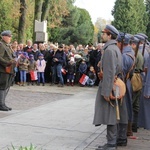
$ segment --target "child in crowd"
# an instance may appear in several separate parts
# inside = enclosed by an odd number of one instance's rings
[[[22,52],[18,52],[16,60],[17,64],[16,62],[15,73],[16,71],[15,79],[15,83],[18,85],[20,85],[20,73],[19,68],[18,61],[22,54]]]
[[[74,85],[74,81],[76,70],[76,64],[73,57],[71,57],[69,63],[68,61],[67,70],[67,83],[68,87],[69,85],[73,86]],[[70,84],[70,82],[71,82],[71,83]]]
[[[29,74],[29,79],[28,86],[31,82],[32,85],[34,85],[34,83],[37,79],[37,75],[36,66],[36,61],[34,60],[34,56],[35,55],[31,54],[29,56],[29,64],[28,68]]]
[[[83,60],[82,58],[82,62],[80,63],[79,68],[80,77],[84,74],[86,74],[87,70],[87,65],[84,58]]]
[[[92,87],[95,83],[96,79],[97,79],[95,71],[93,66],[90,66],[90,68],[87,74],[87,75],[89,78],[86,83],[87,86],[91,86]]]
[[[40,84],[42,78],[43,87],[45,84],[45,80],[44,73],[46,65],[46,61],[44,60],[44,56],[41,52],[38,57],[38,59],[36,63],[37,69],[38,81],[37,85],[41,85]]]
[[[28,71],[29,60],[28,59],[28,54],[25,52],[23,52],[18,60],[19,69],[20,73],[20,85],[23,86],[25,85],[26,81],[26,75]]]
[[[84,58],[83,60],[82,58],[82,62],[80,63],[78,71],[79,75],[79,79],[78,80],[82,77],[82,75],[87,73],[87,65]],[[81,86],[82,86],[82,85],[81,84]]]

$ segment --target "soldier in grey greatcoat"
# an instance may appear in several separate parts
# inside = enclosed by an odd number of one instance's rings
[[[114,26],[110,25],[106,25],[106,28],[103,30],[102,39],[105,44],[103,48],[104,52],[101,61],[101,68],[103,72],[103,77],[99,84],[99,87],[97,93],[95,105],[95,111],[93,124],[96,126],[103,124],[107,125],[107,142],[108,143],[103,146],[97,146],[99,147],[95,150],[116,150],[117,134],[117,125],[118,123],[116,115],[116,110],[115,105],[116,105],[115,101],[110,99],[110,96],[112,92],[115,76],[122,72],[122,55],[118,47],[117,46],[116,38],[119,33],[117,29]],[[127,115],[126,103],[123,100],[121,105],[121,103],[119,103],[120,117],[120,123],[127,124],[128,120]],[[114,107],[109,103],[111,102],[114,106]]]
[[[13,57],[13,53],[10,47],[11,37],[12,37],[11,32],[12,31],[6,30],[8,31],[4,31],[1,33],[2,39],[0,42],[0,110],[3,111],[8,111],[13,109],[11,108],[6,106],[5,103],[5,99],[8,92],[11,84],[12,84],[12,81],[14,77],[14,67],[16,66],[16,62]]]
[[[117,146],[126,146],[127,144],[127,135],[129,136],[133,135],[132,131],[132,127],[131,125],[133,117],[132,101],[132,93],[131,78],[133,74],[135,62],[135,53],[133,49],[132,48],[129,43],[130,43],[131,36],[129,34],[121,33],[120,33],[117,38],[117,44],[120,49],[122,53],[123,59],[123,75],[126,86],[126,92],[124,98],[124,100],[126,103],[128,115],[128,125],[126,124],[119,124],[120,131],[119,132],[123,136],[119,136],[119,138],[117,140]]]
[[[140,104],[138,123],[138,127],[143,128],[149,130],[150,130],[150,116],[149,118],[150,110],[150,52],[149,54],[148,64],[147,68],[148,67],[147,69],[146,80],[143,87],[142,92],[141,98],[140,100]],[[147,48],[148,50],[148,47]]]

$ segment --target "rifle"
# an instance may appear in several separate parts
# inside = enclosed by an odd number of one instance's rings
[[[142,56],[144,56],[145,50],[146,40],[145,38],[144,43],[142,52]]]
[[[119,93],[119,88],[120,87],[116,86],[114,92],[115,99],[116,105],[116,117],[118,121],[120,120],[120,116],[119,107],[118,101]]]
[[[125,33],[124,33],[120,35],[121,37],[121,54],[122,52],[124,44],[125,34]]]
[[[136,58],[138,53],[140,42],[140,40],[137,44],[135,52],[135,58]]]

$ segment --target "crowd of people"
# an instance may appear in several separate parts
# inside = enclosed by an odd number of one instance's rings
[[[74,45],[69,45],[69,46],[62,44],[57,45],[50,43],[51,44],[43,43],[33,43],[29,39],[26,44],[20,43],[18,44],[17,40],[12,41],[12,34],[10,30],[6,30],[1,33],[0,50],[0,111],[9,111],[13,108],[6,106],[5,101],[7,95],[9,91],[11,85],[16,84],[21,87],[26,85],[27,86],[31,85],[31,86],[35,85],[40,86],[42,83],[43,87],[47,82],[52,86],[56,84],[60,87],[64,87],[65,83],[68,86],[74,86],[74,84],[78,84],[81,86],[90,86],[98,85],[99,81],[98,74],[98,68],[97,64],[101,58],[102,50],[102,44],[98,44],[97,47],[94,47],[90,44],[85,47],[79,44],[75,49]],[[83,84],[80,80],[83,75],[88,76],[88,80]]]
[[[38,43],[40,44],[34,43],[33,45],[31,40],[27,40],[27,45],[20,44],[19,45],[17,41],[13,41],[11,45],[14,57],[15,57],[17,63],[16,66],[15,70],[16,74],[14,80],[15,83],[21,86],[28,85],[40,85],[41,83],[44,87],[45,83],[50,83],[50,85],[58,84],[59,87],[63,87],[66,84],[68,87],[69,85],[74,86],[74,84],[78,84],[82,86],[91,86],[98,85],[99,81],[98,75],[99,71],[98,63],[100,60],[102,53],[102,48],[103,44],[101,43],[97,44],[96,48],[91,44],[89,44],[85,46],[81,45],[81,44],[75,47],[74,45],[67,45],[61,44],[57,46],[56,45],[51,43],[50,44]],[[88,76],[88,80],[83,84],[79,82],[83,74]]]

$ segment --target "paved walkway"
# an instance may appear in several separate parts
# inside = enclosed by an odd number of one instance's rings
[[[21,87],[14,85],[16,86],[11,87],[10,92],[7,98],[7,104],[13,97],[21,101],[25,98],[20,94],[26,92],[30,93],[25,96],[26,99],[30,99],[32,97],[31,102],[33,98],[36,103],[36,99],[31,95],[41,93],[40,96],[44,99],[49,99],[49,101],[44,101],[47,103],[38,105],[35,107],[29,107],[29,109],[14,109],[9,112],[0,112],[1,116],[3,113],[3,118],[0,118],[0,150],[7,150],[8,146],[10,148],[12,143],[15,147],[24,146],[29,146],[31,142],[33,145],[37,146],[37,150],[93,150],[100,144],[104,144],[106,140],[106,135],[105,126],[95,127],[92,125],[94,109],[95,98],[97,90],[97,87],[92,88],[84,87],[65,87],[63,88],[55,86],[50,87],[49,85],[37,87],[38,86],[31,86]],[[128,146],[123,148],[118,148],[118,150],[150,150],[150,131],[140,129],[137,135],[140,138],[136,140],[129,140]],[[55,98],[54,97],[54,93],[60,95],[57,100],[51,100]],[[15,90],[17,92],[11,92]],[[62,93],[62,98],[60,97]],[[45,93],[45,95],[42,94]]]

